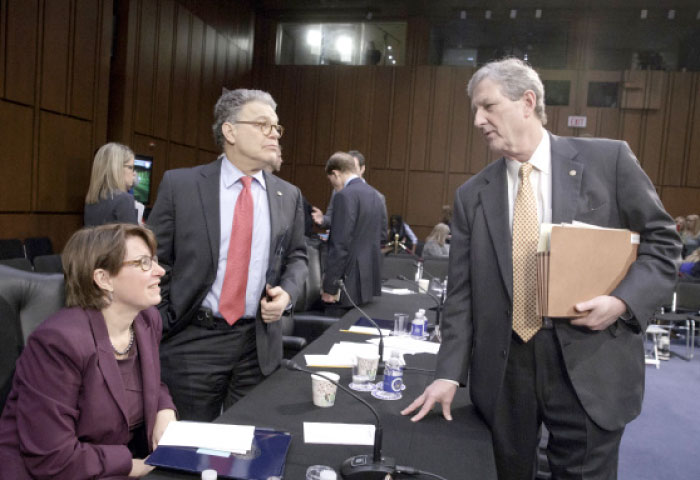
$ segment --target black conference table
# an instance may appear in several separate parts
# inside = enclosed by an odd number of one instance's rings
[[[445,421],[438,407],[418,424],[399,414],[432,380],[433,373],[406,371],[404,375],[405,388],[402,399],[395,401],[381,401],[364,392],[357,392],[379,411],[384,431],[382,456],[391,457],[399,464],[438,474],[449,480],[487,480],[496,478],[489,431],[471,404],[466,389],[460,388],[452,406],[453,422]],[[303,421],[374,424],[374,417],[364,405],[340,391],[336,395],[335,405],[330,408],[320,408],[313,405],[311,398],[311,377],[304,373],[280,369],[267,378],[249,394],[220,416],[215,423],[252,425],[291,432],[292,440],[283,477],[290,480],[304,480],[307,466],[319,464],[331,466],[338,472],[343,461],[354,455],[372,453],[372,446],[359,446],[304,444]],[[426,294],[400,295],[384,294],[362,308],[374,318],[393,318],[394,311],[408,313],[411,319],[418,308],[432,308],[435,304]],[[302,351],[294,360],[305,367],[304,354],[326,354],[334,343],[341,341],[365,341],[369,336],[340,331],[350,327],[362,314],[351,309],[340,321]],[[405,355],[407,366],[428,369],[434,368],[435,354]],[[158,469],[145,477],[151,479],[194,479],[195,475]],[[351,381],[351,369],[311,368],[318,371],[325,370],[338,372],[343,386]],[[428,319],[434,319],[434,312],[428,311]]]

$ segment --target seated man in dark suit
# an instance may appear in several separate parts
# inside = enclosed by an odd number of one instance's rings
[[[322,299],[325,303],[334,304],[342,308],[351,306],[351,300],[360,305],[369,302],[373,296],[381,295],[381,256],[380,245],[383,227],[382,222],[384,207],[376,190],[361,180],[354,159],[348,153],[336,152],[327,161],[325,171],[336,192],[333,201],[333,213],[323,288]],[[348,290],[341,295],[339,282],[342,278]]]

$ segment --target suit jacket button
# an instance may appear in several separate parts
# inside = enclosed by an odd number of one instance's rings
[[[507,357],[507,351],[504,349],[502,352],[502,357],[505,358]]]

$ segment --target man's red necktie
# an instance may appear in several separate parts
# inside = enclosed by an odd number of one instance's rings
[[[219,311],[227,322],[232,325],[245,314],[246,292],[251,251],[254,209],[251,188],[252,177],[243,175],[240,179],[243,187],[236,202],[228,252],[226,268],[219,304]]]

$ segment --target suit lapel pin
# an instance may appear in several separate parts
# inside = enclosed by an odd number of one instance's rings
[[[576,170],[570,170],[569,173],[570,176],[575,176],[576,174]]]
[[[283,195],[281,191],[277,191],[276,193],[278,196],[282,196]]]

